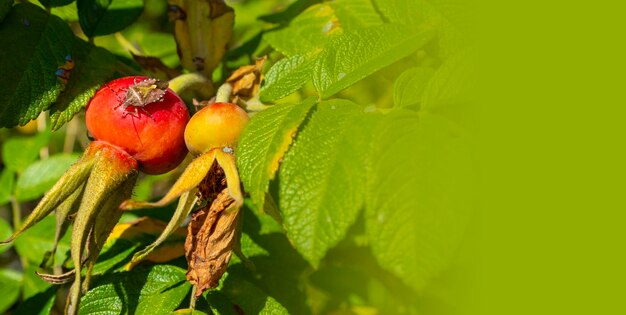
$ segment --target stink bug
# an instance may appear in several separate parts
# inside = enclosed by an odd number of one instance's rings
[[[140,109],[151,118],[153,119],[150,113],[143,108],[149,104],[155,102],[162,102],[168,86],[168,82],[152,78],[149,78],[138,82],[135,80],[133,85],[129,86],[126,90],[125,100],[120,100],[120,104],[113,109],[116,109],[122,105],[125,109],[132,105],[135,109],[134,113],[138,116]],[[125,111],[123,115],[124,116],[128,115],[129,113]],[[111,89],[116,95],[118,94]]]

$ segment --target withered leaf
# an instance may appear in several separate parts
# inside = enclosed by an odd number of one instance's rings
[[[233,88],[231,96],[233,98],[237,98],[250,99],[258,94],[263,77],[261,73],[262,68],[267,58],[266,56],[256,59],[255,65],[249,65],[243,66],[236,70],[226,81],[231,84]]]
[[[174,33],[177,45],[177,50],[183,67],[190,71],[200,71],[209,79],[212,75],[213,71],[221,61],[227,49],[227,45],[231,38],[234,24],[234,11],[222,0],[169,0],[169,11],[168,15],[174,26]]]
[[[217,286],[229,263],[233,247],[238,241],[238,221],[241,216],[238,207],[230,207],[235,201],[229,193],[228,188],[224,188],[217,196],[210,205],[194,213],[188,228],[188,232],[185,247],[188,266],[187,278],[190,283],[197,286],[195,295],[196,299],[206,290]]]

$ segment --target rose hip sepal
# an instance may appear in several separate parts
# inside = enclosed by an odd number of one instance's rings
[[[102,141],[96,141],[91,143],[80,160],[71,167],[48,192],[18,230],[7,240],[1,243],[10,242],[21,233],[43,219],[55,209],[62,209],[57,218],[57,234],[55,238],[55,247],[62,235],[59,231],[69,223],[64,219],[75,212],[75,217],[71,241],[71,255],[74,266],[79,270],[86,265],[87,269],[84,282],[81,281],[81,273],[74,270],[61,275],[39,274],[43,279],[53,283],[65,283],[74,280],[68,312],[72,314],[76,313],[80,293],[88,288],[92,268],[108,234],[117,222],[122,213],[119,209],[119,204],[130,196],[138,174],[138,163],[127,153],[119,148]],[[55,257],[52,252],[50,257]]]

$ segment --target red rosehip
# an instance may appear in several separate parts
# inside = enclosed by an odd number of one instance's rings
[[[249,119],[248,114],[241,108],[235,104],[227,103],[214,103],[198,111],[190,120],[185,130],[185,141],[190,152],[195,155],[199,155],[213,148],[228,146],[234,146]]]
[[[121,148],[138,161],[140,170],[148,174],[162,174],[175,168],[184,158],[187,152],[183,137],[186,123],[189,119],[189,113],[184,103],[172,90],[167,88],[166,82],[156,80],[141,76],[131,76],[114,80],[101,87],[87,105],[86,116],[86,127],[95,139],[106,142]]]

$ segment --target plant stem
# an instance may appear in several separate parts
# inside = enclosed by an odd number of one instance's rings
[[[213,91],[213,87],[212,82],[200,73],[187,73],[178,76],[169,81],[169,88],[173,90],[175,93],[180,94],[184,93],[186,91],[191,90],[196,91],[200,93],[205,97],[209,97]]]
[[[43,132],[46,130],[47,126],[47,117],[46,112],[42,112],[37,118],[37,126],[38,132]],[[48,144],[40,149],[40,159],[44,159],[48,158],[49,154],[49,151]]]
[[[16,230],[21,226],[21,210],[19,202],[16,200],[15,196],[11,196],[10,198],[12,214],[13,227],[15,231]]]
[[[259,112],[271,107],[260,102],[258,98],[254,98],[244,102],[243,101],[243,107],[249,112]],[[241,105],[242,105],[242,104],[238,104]]]
[[[197,289],[197,285],[193,285],[191,293],[190,304],[189,306],[191,310],[194,310],[195,308],[196,301],[195,294]]]
[[[78,126],[79,122],[75,116],[67,125],[66,134],[64,142],[63,151],[65,153],[69,153],[73,152],[74,144],[76,141],[79,125]]]
[[[219,103],[229,102],[230,100],[230,96],[232,92],[232,87],[233,86],[228,83],[223,83],[219,88],[216,95],[215,101]]]
[[[114,35],[119,44],[126,49],[132,54],[137,55],[142,55],[142,53],[127,40],[120,32],[116,32]]]

